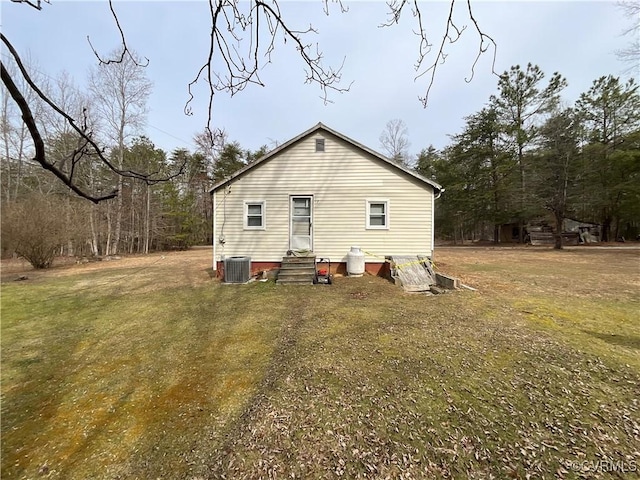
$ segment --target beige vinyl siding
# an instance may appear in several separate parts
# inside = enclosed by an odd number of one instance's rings
[[[228,186],[221,187],[216,193],[216,230],[214,238],[224,237],[225,244],[216,246],[217,256],[250,255],[254,261],[279,261],[289,248],[289,204],[291,195],[313,195],[313,250],[317,256],[328,257],[333,261],[344,261],[351,246],[356,245],[379,257],[368,255],[366,260],[370,262],[381,261],[385,255],[416,254],[431,255],[432,187],[328,133],[318,132],[305,138],[239,177]],[[366,200],[388,200],[389,230],[366,229]],[[264,201],[266,229],[260,231],[244,229],[244,201]],[[325,152],[315,152],[315,138],[325,138]]]

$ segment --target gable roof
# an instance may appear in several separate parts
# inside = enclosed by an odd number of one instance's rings
[[[330,128],[320,122],[319,123],[279,146],[258,159],[242,168],[226,179],[217,183],[210,189],[209,194],[230,183],[237,178],[243,175],[248,171],[256,168],[263,163],[271,159],[285,149],[318,131],[323,130],[339,138],[355,147],[384,162],[390,165],[394,168],[432,187],[437,192],[443,192],[444,188],[437,183],[394,161],[356,141],[337,131]]]

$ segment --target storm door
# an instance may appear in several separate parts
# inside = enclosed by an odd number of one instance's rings
[[[312,234],[312,214],[313,196],[290,196],[290,250],[307,250],[311,251],[313,249]]]

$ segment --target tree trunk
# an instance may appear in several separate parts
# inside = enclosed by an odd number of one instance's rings
[[[19,192],[22,174],[24,145],[24,137],[26,129],[23,123],[20,139],[20,144],[17,157],[17,171],[15,181],[14,200],[17,200]]]
[[[9,140],[9,131],[10,125],[7,116],[8,108],[8,95],[3,95],[2,118],[2,127],[5,155],[5,159],[7,168],[6,175],[6,202],[11,202],[11,179],[12,173],[11,171],[12,161],[10,157]]]
[[[614,238],[617,242],[621,237],[620,232],[620,224],[619,217],[620,216],[616,215],[613,221],[614,227]]]
[[[117,196],[116,219],[114,238],[112,250],[112,254],[117,254],[119,246],[121,233],[123,210],[123,196],[122,192],[124,183],[123,176],[118,175],[118,189],[119,195]],[[124,129],[126,124],[125,119],[125,112],[121,112],[120,127],[118,134],[118,168],[122,171],[124,163],[124,144],[125,134]]]
[[[564,215],[560,212],[556,211],[554,212],[555,224],[554,245],[554,249],[563,249],[563,239],[562,235]]]
[[[518,110],[518,138],[517,136],[518,150],[517,155],[520,174],[520,207],[519,230],[519,243],[524,243],[525,235],[524,231],[525,227],[525,219],[523,218],[526,202],[526,178],[524,162],[524,141],[521,136],[523,135],[523,121],[521,115],[520,107]]]
[[[146,183],[146,203],[145,226],[145,240],[144,253],[147,254],[149,253],[150,233],[150,208],[151,204],[150,199],[150,185]]]
[[[89,215],[91,234],[91,240],[90,244],[91,248],[91,253],[94,257],[99,255],[99,247],[97,231],[95,223],[96,222],[95,217],[95,213],[97,206],[92,204],[90,211],[90,217]]]
[[[111,206],[111,202],[107,202],[107,234],[105,247],[104,254],[106,255],[110,255],[110,251],[112,232],[112,223]]]
[[[600,239],[604,242],[608,242],[611,241],[611,225],[612,221],[611,217],[608,215],[605,217],[603,221],[602,228],[602,239]]]
[[[117,254],[120,240],[121,232],[123,208],[123,197],[122,193],[123,185],[123,177],[118,175],[118,189],[120,193],[117,197],[116,210],[116,216],[114,237],[112,246],[111,250],[111,254]]]
[[[129,246],[128,250],[131,255],[134,251],[135,243],[135,219],[134,196],[134,188],[131,188],[130,203],[130,211],[131,215],[130,220],[130,229]]]

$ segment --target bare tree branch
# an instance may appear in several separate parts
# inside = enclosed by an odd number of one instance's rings
[[[451,0],[449,12],[446,25],[446,29],[444,34],[436,57],[432,65],[415,77],[417,79],[431,71],[431,74],[425,96],[419,98],[425,108],[427,105],[430,91],[434,82],[436,72],[438,65],[446,61],[447,54],[444,53],[444,47],[447,40],[451,43],[455,43],[461,36],[466,27],[465,25],[460,29],[454,24],[452,18],[455,4],[455,0]],[[415,67],[417,72],[421,67],[422,61],[425,57],[420,57],[418,62]],[[451,36],[450,30],[452,27],[455,31],[455,36]]]
[[[36,0],[36,3],[31,2],[33,1],[27,0],[11,0],[12,2],[17,3],[24,3],[38,10],[42,10],[42,1],[46,3],[50,3],[50,1],[49,0]]]
[[[73,129],[84,141],[84,146],[73,154],[72,166],[84,157],[95,156],[113,172],[120,176],[140,179],[148,184],[154,184],[170,180],[183,173],[184,165],[175,174],[161,178],[154,178],[155,173],[145,174],[129,170],[118,169],[107,159],[102,148],[92,139],[92,133],[88,128],[86,117],[82,127],[76,125],[76,120],[55,104],[35,83],[31,78],[14,47],[0,31],[0,38],[7,47],[13,58],[21,74],[29,86],[37,95],[41,99],[58,114],[65,119]],[[117,196],[117,190],[106,196],[97,196],[83,191],[73,180],[73,176],[66,174],[51,163],[47,161],[42,137],[32,114],[31,109],[3,64],[2,65],[2,80],[12,97],[19,107],[24,121],[34,142],[36,152],[34,160],[44,168],[52,172],[66,185],[80,196],[96,203]],[[69,171],[74,172],[73,168]]]
[[[435,80],[436,71],[440,65],[445,63],[448,56],[445,50],[445,45],[455,43],[461,38],[467,27],[466,25],[458,26],[454,21],[453,16],[456,0],[450,0],[448,14],[444,33],[440,42],[438,50],[434,59],[427,67],[423,68],[427,56],[431,51],[433,45],[428,39],[423,24],[422,15],[418,0],[413,0],[411,4],[412,15],[416,19],[417,29],[413,31],[419,37],[418,56],[414,67],[417,73],[415,80],[430,73],[425,95],[419,99],[425,108],[427,106],[430,92]],[[495,69],[495,62],[497,50],[497,44],[491,36],[482,31],[474,15],[471,4],[471,0],[465,0],[468,12],[468,17],[472,23],[479,40],[477,55],[471,66],[471,74],[469,78],[465,78],[465,82],[470,82],[474,76],[476,66],[481,56],[493,47],[492,73],[497,76]],[[409,0],[392,0],[387,2],[389,19],[379,27],[388,27],[399,24],[403,9],[409,4]]]
[[[340,7],[341,13],[347,13],[350,9],[344,5],[342,1],[343,0],[332,0],[333,3],[337,3]],[[325,14],[325,15],[329,16],[329,0],[323,0],[323,10]]]
[[[484,54],[493,45],[492,72],[494,75],[499,76],[495,70],[495,64],[497,52],[497,45],[493,38],[482,31],[473,13],[471,6],[471,0],[467,0],[467,2],[469,17],[473,23],[479,38],[478,52],[475,60],[471,68],[471,77],[464,79],[467,83],[471,82],[475,73],[475,68],[482,54]]]
[[[132,59],[137,66],[145,67],[149,65],[149,59],[145,56],[146,63],[142,64],[138,63],[138,61],[129,50],[125,37],[124,32],[121,26],[117,15],[113,6],[113,1],[109,0],[109,7],[113,18],[121,37],[122,50],[119,57],[111,59],[104,60],[98,53],[91,42],[89,35],[87,35],[87,40],[93,52],[100,64],[104,64],[107,65],[113,63],[121,63],[127,54]]]
[[[209,48],[207,59],[188,86],[188,99],[185,105],[185,114],[192,115],[192,103],[195,97],[193,89],[200,80],[206,82],[209,92],[207,128],[211,133],[213,103],[216,92],[227,92],[232,96],[243,90],[249,84],[264,86],[258,71],[266,64],[270,63],[276,40],[282,36],[285,43],[292,42],[301,59],[305,69],[305,83],[314,83],[320,86],[322,93],[321,97],[326,104],[330,102],[328,96],[330,91],[343,92],[349,90],[350,86],[340,87],[342,65],[337,69],[323,66],[323,55],[316,44],[306,42],[306,35],[318,33],[311,25],[307,28],[299,30],[290,27],[284,19],[278,1],[251,0],[245,13],[239,8],[243,5],[236,0],[209,0],[209,7],[211,15],[211,26]],[[214,59],[222,65],[218,71],[214,66]],[[328,14],[328,1],[324,0],[324,11]],[[247,35],[248,49],[242,46]],[[339,2],[341,10],[346,11],[345,7]],[[266,35],[267,41],[263,41]]]

